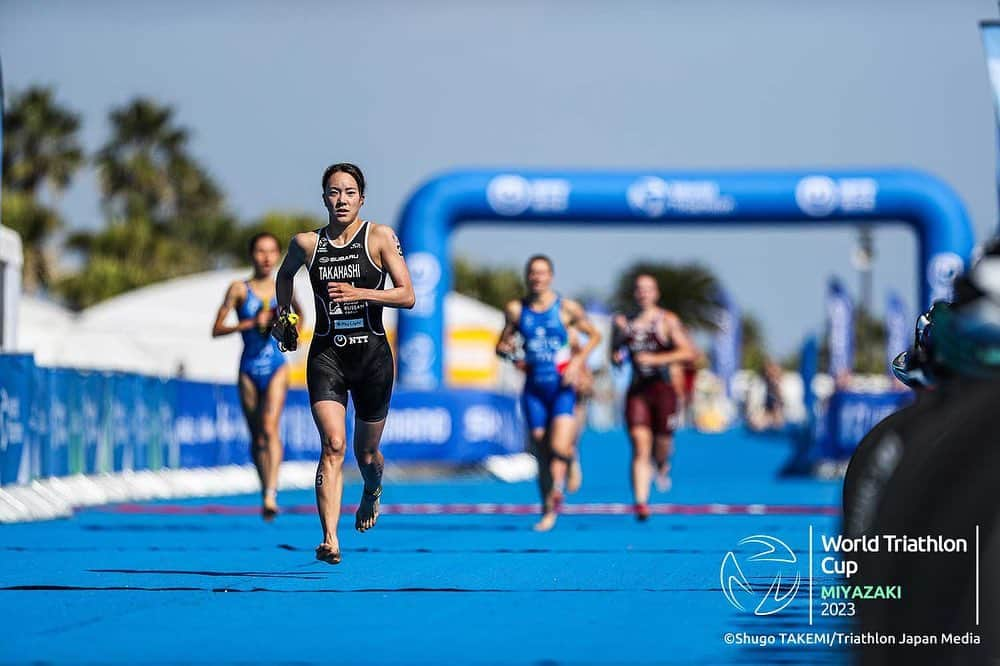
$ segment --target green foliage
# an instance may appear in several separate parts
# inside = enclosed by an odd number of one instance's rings
[[[152,222],[141,218],[109,223],[103,231],[97,234],[82,233],[71,236],[68,242],[69,246],[85,253],[89,257],[86,266],[81,272],[59,281],[57,287],[71,307],[84,308],[111,297],[152,283],[201,270],[210,260],[208,254],[186,243],[164,236]]]
[[[248,225],[239,227],[230,237],[227,246],[230,256],[237,262],[242,264],[248,262],[248,245],[251,238],[259,232],[268,232],[273,234],[279,239],[283,251],[287,250],[289,241],[295,234],[324,227],[328,223],[325,219],[303,212],[270,211],[260,218]]]
[[[886,356],[886,329],[884,321],[877,319],[865,310],[859,308],[856,312],[854,326],[854,331],[856,344],[854,366],[855,372],[866,374],[885,374],[889,368]]]
[[[769,357],[761,325],[758,319],[753,314],[744,312],[741,316],[741,367],[756,372],[762,372],[765,364]]]
[[[45,251],[45,246],[52,233],[62,225],[61,219],[55,211],[41,204],[29,193],[4,188],[2,198],[2,208],[0,216],[4,224],[19,233],[22,239],[24,259],[23,272],[23,286],[26,292],[33,292],[50,286],[52,278],[52,267]]]
[[[853,372],[863,374],[885,374],[888,368],[885,348],[886,340],[886,330],[884,321],[876,318],[862,308],[856,308],[853,317],[854,352]],[[821,368],[829,368],[830,354],[828,336],[824,335],[819,352],[819,363]]]
[[[511,268],[497,268],[476,266],[470,260],[459,257],[453,260],[454,290],[502,310],[508,301],[522,297],[524,293],[523,281],[520,272]]]
[[[678,265],[643,261],[633,264],[620,276],[613,298],[613,305],[616,310],[626,312],[634,308],[633,294],[635,279],[640,274],[651,274],[658,282],[661,294],[660,305],[672,311],[690,328],[712,330],[716,329],[715,318],[719,305],[718,296],[720,289],[718,280],[708,268],[697,264]]]

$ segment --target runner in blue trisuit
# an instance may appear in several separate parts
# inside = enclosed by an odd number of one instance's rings
[[[245,346],[239,364],[238,387],[241,404],[251,437],[251,453],[262,487],[262,518],[272,520],[278,514],[277,495],[279,469],[283,456],[283,449],[278,430],[288,388],[288,367],[275,341],[269,334],[277,306],[273,273],[281,255],[281,244],[273,234],[263,232],[254,236],[249,242],[249,252],[253,267],[253,275],[250,279],[234,281],[229,287],[215,319],[212,332],[213,338],[240,331]],[[234,326],[224,322],[232,310],[236,311],[238,322]]]
[[[574,458],[576,423],[574,416],[575,384],[580,380],[587,356],[600,343],[601,335],[589,320],[582,306],[575,301],[560,297],[552,288],[553,262],[545,255],[535,255],[526,264],[526,282],[529,292],[525,298],[511,301],[505,307],[505,325],[497,345],[497,354],[512,358],[516,348],[516,333],[523,339],[524,358],[518,362],[526,374],[522,405],[530,436],[530,446],[539,463],[539,482],[544,514],[534,528],[540,532],[554,528],[565,489],[568,469]],[[575,353],[571,350],[570,333],[575,329],[587,335],[587,342]]]

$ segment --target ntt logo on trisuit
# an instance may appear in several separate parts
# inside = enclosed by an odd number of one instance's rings
[[[363,344],[369,342],[369,336],[366,334],[362,334],[346,336],[342,334],[335,335],[333,340],[335,345],[339,347],[343,347],[350,344]]]

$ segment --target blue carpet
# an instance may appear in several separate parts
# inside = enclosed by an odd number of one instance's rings
[[[341,520],[342,565],[332,567],[312,560],[320,535],[316,516],[284,514],[271,525],[252,515],[158,515],[89,510],[69,520],[0,527],[0,607],[4,629],[0,657],[3,661],[169,663],[530,663],[537,664],[616,663],[718,664],[731,663],[846,663],[848,653],[819,646],[737,646],[724,643],[725,632],[825,631],[837,626],[818,616],[818,589],[814,627],[809,627],[806,583],[789,608],[767,618],[741,612],[729,604],[719,588],[722,557],[745,536],[765,533],[786,541],[796,553],[804,582],[808,574],[808,529],[835,534],[836,518],[823,515],[664,515],[641,525],[628,515],[563,516],[553,533],[537,534],[530,530],[534,515],[383,515],[373,532],[357,534],[348,515]],[[830,506],[839,504],[840,484],[776,478],[791,450],[787,439],[735,432],[708,436],[686,431],[678,435],[673,491],[652,501],[684,504],[741,503]],[[468,502],[528,503],[537,501],[535,483],[506,484],[483,477],[386,485],[384,503]],[[583,442],[584,487],[570,502],[628,502],[628,442],[622,434],[586,433]],[[282,494],[283,506],[313,503],[311,491]],[[252,506],[258,501],[253,495],[210,500],[214,503]],[[361,488],[348,484],[344,499],[355,502]]]

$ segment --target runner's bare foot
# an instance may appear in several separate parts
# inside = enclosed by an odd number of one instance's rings
[[[276,498],[278,493],[272,489],[264,492],[262,503],[261,513],[263,520],[270,522],[278,515],[279,509]]]
[[[546,532],[551,530],[555,526],[558,515],[555,511],[549,511],[543,515],[541,519],[534,525],[533,530],[539,532]]]
[[[576,492],[581,488],[583,477],[582,468],[578,458],[574,458],[568,469],[566,487],[567,492],[571,494]]]
[[[380,497],[382,492],[381,486],[371,493],[365,490],[362,495],[356,515],[356,522],[355,527],[360,532],[364,532],[374,527],[379,516]]]
[[[542,518],[537,522],[533,528],[536,531],[543,532],[551,530],[555,526],[564,498],[563,493],[558,488],[554,488],[550,493],[549,497],[545,504],[544,511]]]
[[[665,493],[670,491],[672,487],[672,480],[670,474],[670,468],[668,466],[659,470],[655,479],[655,484],[658,491],[662,493]]]
[[[341,554],[338,543],[335,540],[333,543],[325,542],[316,547],[316,559],[327,563],[333,565],[341,563]]]

